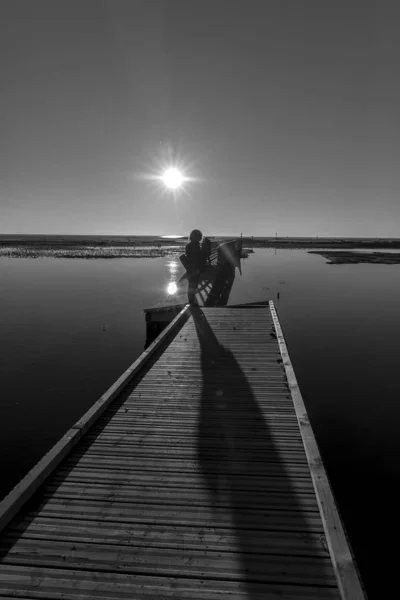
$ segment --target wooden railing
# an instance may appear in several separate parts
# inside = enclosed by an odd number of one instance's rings
[[[216,266],[218,263],[218,246],[215,246],[215,247],[211,249],[210,256],[210,261],[213,266]]]
[[[239,238],[238,240],[234,239],[223,243],[218,246],[217,251],[217,261],[218,267],[228,262],[234,266],[239,266],[241,251],[241,241]]]
[[[231,240],[214,245],[211,250],[210,256],[211,264],[214,266],[220,266],[228,261],[236,267],[240,259],[241,247],[241,239],[234,239],[236,240]]]

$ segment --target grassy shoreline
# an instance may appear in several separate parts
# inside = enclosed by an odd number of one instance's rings
[[[333,251],[322,251],[312,250],[307,253],[321,255],[327,260],[327,264],[400,264],[400,253],[370,252]]]
[[[323,248],[338,249],[400,249],[400,239],[362,238],[358,239],[352,238],[259,238],[243,238],[243,245],[253,248],[260,247],[265,247],[295,249]]]
[[[49,246],[45,247],[19,246],[0,247],[0,258],[44,258],[101,259],[136,258],[156,258],[171,255],[178,252],[182,249],[176,246],[158,247],[105,247],[95,246],[55,247]]]

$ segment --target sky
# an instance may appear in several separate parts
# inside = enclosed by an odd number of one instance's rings
[[[400,42],[399,32],[400,6],[397,1],[377,0],[154,0],[0,0],[0,233],[139,235],[186,235],[195,227],[210,235],[400,237]],[[178,194],[164,189],[158,179],[167,166],[179,166],[188,180]]]

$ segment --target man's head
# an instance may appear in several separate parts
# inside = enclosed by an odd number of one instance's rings
[[[193,241],[200,242],[202,238],[202,233],[200,230],[196,229],[192,230],[189,237],[190,241]]]

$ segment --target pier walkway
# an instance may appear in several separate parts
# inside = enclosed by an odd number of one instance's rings
[[[364,595],[290,361],[273,302],[266,306],[210,308],[184,308],[142,355],[0,504],[0,598],[45,599],[174,599],[197,600],[336,599],[361,600]]]

